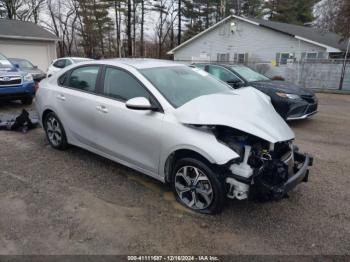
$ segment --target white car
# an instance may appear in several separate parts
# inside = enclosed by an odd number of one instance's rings
[[[213,214],[222,210],[226,197],[240,200],[258,197],[269,199],[281,199],[300,182],[307,182],[312,158],[307,154],[301,154],[293,144],[294,133],[274,109],[268,96],[253,88],[249,87],[233,90],[229,85],[214,78],[204,71],[168,61],[143,59],[120,59],[85,62],[64,70],[41,82],[36,97],[36,106],[49,143],[56,149],[63,149],[72,144],[128,166],[163,182],[170,184],[178,201],[194,211]]]
[[[63,57],[65,58],[61,58],[53,60],[51,64],[49,66],[46,74],[48,78],[49,77],[50,77],[55,73],[60,71],[64,68],[70,65],[82,62],[84,62],[92,60],[93,59],[78,57]]]

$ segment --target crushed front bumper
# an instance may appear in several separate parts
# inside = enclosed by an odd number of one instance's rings
[[[308,154],[302,154],[298,152],[294,152],[294,161],[295,161],[293,174],[290,174],[287,181],[282,184],[278,185],[271,185],[264,183],[258,183],[252,188],[255,193],[253,196],[259,196],[264,195],[266,199],[273,200],[279,200],[286,196],[288,192],[295,188],[296,186],[302,182],[308,182],[309,174],[309,167],[313,165],[313,157]]]

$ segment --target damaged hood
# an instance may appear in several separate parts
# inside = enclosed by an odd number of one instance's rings
[[[251,87],[247,87],[236,90],[230,92],[201,96],[188,102],[175,110],[175,115],[182,124],[209,125],[218,125],[231,127],[261,138],[272,143],[294,139],[294,133],[286,123],[275,110],[271,104],[269,97],[257,90]]]

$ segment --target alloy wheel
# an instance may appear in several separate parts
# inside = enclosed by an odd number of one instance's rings
[[[184,204],[190,208],[199,210],[204,209],[210,206],[213,201],[214,196],[212,186],[209,179],[205,174],[205,173],[198,168],[193,166],[182,166],[177,172],[175,176],[175,189],[177,194],[179,198]]]
[[[49,116],[46,122],[46,130],[50,141],[54,146],[58,146],[61,144],[62,140],[62,130],[60,124],[57,119],[53,116]]]

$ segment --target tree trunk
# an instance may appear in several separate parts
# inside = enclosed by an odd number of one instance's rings
[[[119,23],[118,14],[119,11],[118,10],[117,0],[114,1],[115,15],[116,30],[116,34],[117,50],[117,56],[121,57],[120,56],[119,52],[120,40]]]
[[[144,0],[141,0],[141,30],[140,34],[141,32],[140,43],[140,56],[143,57],[144,55],[144,11],[145,13],[144,6]]]
[[[131,28],[131,0],[128,0],[127,5],[127,30],[128,52],[128,56],[131,57],[132,55],[132,45]]]
[[[181,7],[181,1],[183,0],[178,0],[178,29],[177,44],[180,45],[181,43],[181,22],[182,24],[181,20],[182,16],[181,18],[182,14]]]
[[[136,0],[134,0],[133,3],[133,56],[136,56],[136,48],[135,50],[136,42],[136,9],[137,5],[136,4]]]

